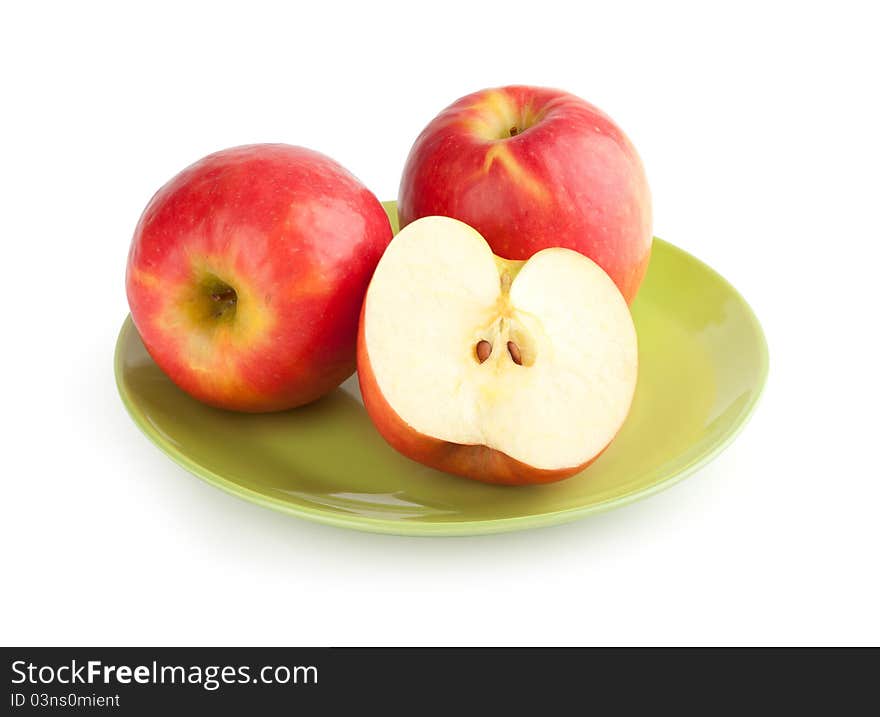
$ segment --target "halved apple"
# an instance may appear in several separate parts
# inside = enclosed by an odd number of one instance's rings
[[[585,468],[607,447],[625,421],[637,381],[637,337],[627,303],[609,276],[593,261],[570,249],[546,248],[523,262],[497,258],[479,232],[454,218],[424,217],[408,225],[389,245],[372,278],[362,310],[358,341],[358,374],[365,407],[383,437],[402,454],[437,469],[486,482],[509,484],[544,483],[566,478]]]

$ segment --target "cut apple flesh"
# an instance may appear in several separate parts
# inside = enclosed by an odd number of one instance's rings
[[[632,400],[637,378],[637,338],[628,306],[612,280],[593,261],[574,251],[560,248],[544,249],[523,263],[496,258],[480,233],[462,222],[446,217],[425,217],[409,225],[392,241],[378,266],[367,294],[362,321],[363,349],[376,386],[388,407],[417,434],[453,444],[490,447],[529,467],[547,472],[584,466],[608,445],[624,422]]]

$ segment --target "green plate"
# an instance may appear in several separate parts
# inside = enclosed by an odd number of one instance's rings
[[[685,252],[657,238],[647,277],[632,308],[641,346],[639,383],[631,412],[616,440],[590,468],[566,481],[542,486],[510,487],[488,485],[444,474],[406,459],[385,444],[365,413],[354,376],[325,398],[309,406],[283,413],[254,415],[232,413],[204,406],[180,391],[150,359],[129,316],[122,327],[115,352],[115,375],[121,398],[135,422],[157,446],[180,465],[211,484],[259,504],[322,523],[377,532],[417,535],[464,535],[501,532],[560,523],[631,502],[669,486],[706,464],[733,440],[756,405],[768,372],[768,351],[760,325],[746,302],[720,275]],[[391,201],[385,205],[396,226],[396,208]]]

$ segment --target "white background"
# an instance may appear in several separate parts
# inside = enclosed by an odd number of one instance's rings
[[[5,644],[771,644],[878,643],[880,489],[877,366],[880,163],[877,25],[865,3],[715,3],[409,2],[221,4],[23,3],[0,10],[0,211],[2,215],[2,576],[0,634]],[[414,539],[342,531],[275,513],[224,494],[176,467],[139,433],[116,396],[111,361],[116,334],[127,310],[122,281],[128,245],[138,215],[155,189],[183,167],[212,150],[248,142],[281,141],[319,149],[346,165],[382,198],[394,198],[404,158],[416,134],[445,104],[470,91],[509,82],[559,86],[589,99],[614,117],[639,148],[653,189],[656,232],[724,273],[752,304],[768,335],[772,368],[765,396],[745,432],[719,459],[690,479],[646,501],[561,527],[484,538]]]

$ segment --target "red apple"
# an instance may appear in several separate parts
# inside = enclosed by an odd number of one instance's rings
[[[608,116],[580,98],[558,90],[523,86],[512,86],[482,91],[463,97],[441,112],[419,135],[409,155],[401,181],[398,204],[401,227],[423,216],[442,215],[459,219],[477,229],[489,243],[494,253],[508,259],[525,260],[541,249],[558,246],[576,250],[594,260],[611,276],[629,304],[633,301],[648,265],[652,240],[650,194],[642,164],[630,140]]]
[[[222,408],[251,412],[282,410],[308,403],[330,391],[355,371],[358,315],[371,276],[393,233],[381,204],[354,176],[328,157],[307,149],[279,144],[240,146],[217,152],[188,167],[159,190],[147,206],[135,230],[127,266],[126,289],[133,320],[152,358],[179,387],[203,402]]]
[[[401,453],[428,466],[477,480],[506,484],[546,483],[568,477],[584,469],[609,445],[627,416],[635,390],[638,364],[637,337],[628,305],[612,280],[595,262],[565,247],[541,250],[526,261],[508,261],[493,255],[487,243],[474,229],[457,220],[440,216],[423,218],[410,224],[392,241],[378,265],[364,301],[358,340],[358,375],[365,407],[382,436]]]

